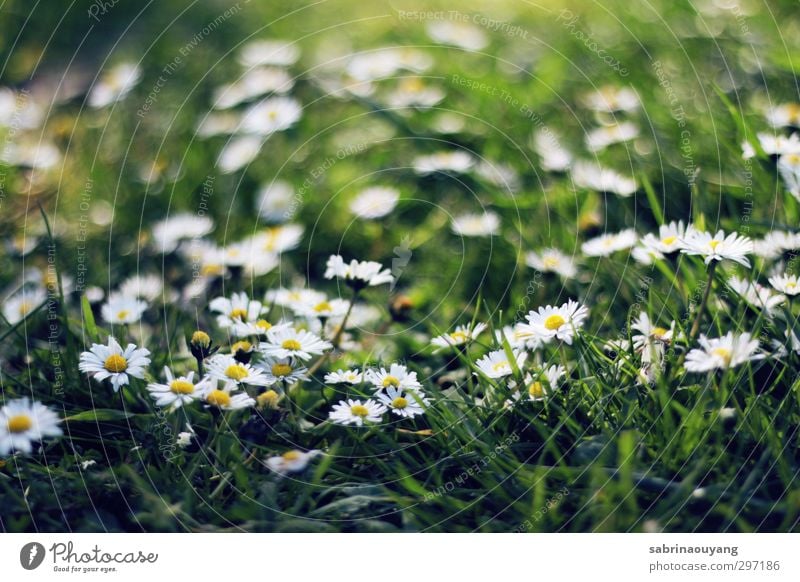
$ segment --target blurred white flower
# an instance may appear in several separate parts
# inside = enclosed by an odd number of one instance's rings
[[[124,62],[116,65],[102,75],[100,81],[93,86],[88,99],[89,106],[95,108],[101,108],[120,100],[126,96],[140,81],[142,74],[141,68],[137,64]]]
[[[486,329],[487,324],[478,321],[473,328],[471,325],[458,325],[454,331],[435,337],[431,339],[431,344],[440,349],[451,347],[464,345],[473,341]]]
[[[452,220],[451,227],[454,233],[462,236],[479,237],[492,236],[498,234],[501,224],[500,217],[494,212],[488,211],[480,214],[467,214],[455,217]]]
[[[370,399],[364,401],[348,399],[335,404],[329,414],[329,418],[333,423],[345,425],[354,424],[359,427],[366,423],[376,423],[381,421],[383,414],[388,410],[384,405]]]
[[[577,270],[574,260],[569,256],[557,249],[553,248],[546,248],[539,251],[528,252],[525,256],[525,261],[528,266],[541,272],[551,272],[556,274],[565,279],[571,279],[577,274]]]
[[[300,49],[295,42],[280,40],[255,39],[249,42],[243,46],[240,52],[238,60],[243,67],[248,68],[269,65],[281,66],[285,67],[293,64],[300,58]]]
[[[261,218],[268,222],[284,222],[290,219],[299,209],[299,201],[291,184],[282,180],[277,180],[264,184],[260,189],[256,198],[256,210]]]
[[[396,189],[388,187],[375,186],[366,189],[360,192],[350,203],[350,209],[353,214],[362,219],[375,219],[383,217],[391,213],[395,208],[401,194]]]
[[[732,233],[726,236],[721,229],[715,235],[692,228],[687,231],[681,252],[691,255],[699,255],[704,257],[704,262],[708,265],[711,261],[732,260],[749,268],[751,264],[745,255],[753,253],[753,243],[748,237],[740,236],[736,233]]]
[[[116,293],[109,296],[106,302],[101,308],[101,313],[103,320],[110,324],[128,324],[138,322],[148,306],[146,302],[140,300],[134,297]]]
[[[0,409],[0,455],[4,456],[13,451],[29,454],[33,451],[33,445],[42,442],[45,437],[56,437],[62,435],[62,431],[58,425],[61,421],[57,414],[46,406],[39,402],[31,402],[25,398],[10,401]]]
[[[800,201],[800,153],[795,153],[791,154],[784,154],[779,157],[777,167],[786,187],[793,196]]]
[[[686,237],[687,231],[686,227],[682,221],[674,221],[659,227],[658,235],[649,233],[644,236],[641,241],[643,245],[659,253],[670,254],[678,251],[682,248],[683,240]]]
[[[357,368],[352,370],[339,370],[328,373],[324,378],[325,384],[347,384],[356,385],[362,383],[364,375]]]
[[[792,297],[800,294],[800,278],[796,275],[792,275],[785,273],[786,274],[776,275],[768,279],[773,288],[786,295]]]
[[[750,305],[759,309],[764,309],[768,312],[772,311],[776,306],[783,304],[786,300],[785,296],[777,293],[770,288],[762,286],[756,282],[737,277],[733,277],[728,280],[728,285],[741,297]]]
[[[320,454],[323,454],[318,450],[312,450],[305,452],[294,449],[286,452],[279,456],[274,456],[267,458],[266,465],[270,470],[281,475],[303,471],[308,465],[310,461]]]
[[[631,87],[618,87],[610,85],[606,85],[599,88],[598,90],[588,94],[583,97],[583,104],[590,109],[604,113],[611,113],[619,111],[632,111],[636,109],[640,106],[640,101],[636,92]]]
[[[489,42],[488,38],[484,31],[478,27],[467,22],[452,20],[435,20],[428,23],[426,30],[429,37],[435,42],[441,44],[452,45],[470,51],[478,51],[488,46]]]
[[[632,248],[638,241],[638,236],[634,229],[628,229],[615,233],[606,233],[584,242],[581,247],[582,252],[588,256],[601,257],[605,257],[609,256],[615,252]]]
[[[558,135],[549,128],[546,127],[536,131],[533,135],[533,148],[540,158],[540,162],[543,169],[547,171],[558,172],[567,171],[572,163],[573,157],[569,151],[561,146]]]
[[[698,341],[701,347],[692,350],[687,354],[685,366],[687,371],[694,372],[706,372],[716,369],[724,369],[733,368],[750,361],[764,359],[764,354],[757,353],[759,346],[758,340],[753,340],[748,332],[738,335],[728,332],[725,336],[718,338],[708,338],[702,334]]]
[[[626,177],[611,169],[602,167],[594,162],[579,161],[574,164],[571,173],[572,178],[576,186],[600,192],[605,192],[614,193],[620,196],[627,197],[635,193],[637,189],[637,185],[634,179]]]
[[[610,145],[635,139],[639,134],[639,128],[633,122],[623,122],[597,128],[587,133],[585,139],[587,147],[589,151],[596,152],[604,149]]]
[[[42,305],[47,299],[47,293],[44,288],[37,286],[33,287],[29,286],[24,286],[19,292],[4,300],[2,309],[3,315],[9,324],[14,325],[26,318],[32,311]]]
[[[269,67],[260,67],[248,71],[239,79],[235,82],[218,87],[214,92],[212,99],[214,109],[227,109],[269,93],[276,94],[282,94],[288,92],[294,86],[294,80],[284,69]]]
[[[349,285],[357,289],[368,286],[375,286],[392,283],[394,279],[389,269],[384,269],[380,263],[369,261],[358,261],[354,259],[349,263],[345,263],[344,259],[339,255],[331,255],[327,262],[324,277],[327,279],[337,278],[342,279]]]
[[[512,366],[505,351],[503,349],[490,352],[476,362],[476,365],[480,372],[489,378],[494,379],[503,378],[512,375],[514,371]],[[527,357],[527,353],[514,350],[513,355],[517,368],[521,368]]]
[[[214,227],[213,221],[208,217],[190,213],[178,213],[158,222],[153,226],[152,234],[156,250],[163,253],[168,253],[176,249],[180,241],[188,239],[198,239],[210,233]]]
[[[286,130],[300,120],[303,111],[301,103],[292,97],[270,97],[251,106],[243,113],[241,124],[242,131],[263,136],[267,136],[278,131]]]
[[[769,124],[776,128],[789,127],[800,127],[800,103],[785,103],[772,108],[767,112],[766,117]]]
[[[251,163],[257,157],[261,150],[264,142],[264,138],[256,135],[235,137],[229,140],[222,149],[216,162],[222,173],[232,173]]]
[[[475,159],[471,155],[464,151],[458,150],[452,151],[443,151],[415,158],[412,165],[415,171],[419,174],[427,174],[439,172],[466,173],[475,165]]]

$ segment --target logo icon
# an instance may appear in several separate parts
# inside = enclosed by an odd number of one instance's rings
[[[23,546],[20,552],[20,562],[23,568],[27,570],[33,570],[40,566],[45,557],[45,549],[42,544],[35,542],[30,542]]]

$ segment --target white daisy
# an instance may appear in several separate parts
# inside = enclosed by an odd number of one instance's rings
[[[787,127],[800,127],[800,104],[796,103],[785,103],[772,108],[767,112],[766,117],[767,121],[774,127],[778,128]]]
[[[202,117],[197,124],[195,130],[198,137],[205,138],[221,135],[229,135],[235,133],[239,124],[240,118],[238,114],[228,111],[222,112],[210,112]]]
[[[291,327],[291,323],[282,321],[274,324],[264,318],[260,318],[253,321],[235,321],[233,327],[233,335],[237,337],[254,336],[263,336],[273,328],[278,329]]]
[[[138,83],[142,75],[141,69],[137,64],[131,63],[120,63],[112,68],[103,75],[98,83],[93,86],[88,99],[89,106],[95,108],[101,108],[120,100],[128,94]]]
[[[166,378],[166,383],[152,383],[148,384],[147,389],[155,400],[156,405],[160,407],[168,407],[173,410],[190,403],[197,399],[206,391],[207,387],[208,379],[202,379],[196,383],[194,380],[194,372],[189,372],[187,375],[175,376],[171,370],[165,366],[164,370],[164,374]]]
[[[357,197],[352,200],[350,204],[350,209],[353,214],[362,219],[375,219],[383,217],[391,213],[396,206],[399,199],[400,193],[394,188],[376,186],[368,188],[359,193]]]
[[[257,402],[245,392],[233,393],[237,385],[233,382],[226,382],[220,390],[218,381],[210,381],[206,386],[200,397],[208,406],[215,407],[222,410],[229,411],[253,407]]]
[[[371,383],[378,391],[392,387],[404,390],[409,390],[420,391],[422,387],[420,382],[418,381],[416,372],[409,371],[405,365],[392,363],[388,371],[382,367],[378,370],[372,369],[366,371],[364,375],[366,382]]]
[[[271,65],[285,67],[293,64],[300,58],[300,49],[295,42],[271,39],[257,39],[248,42],[241,48],[238,59],[240,64],[247,69],[258,66]]]
[[[389,94],[386,101],[389,106],[397,109],[401,109],[413,107],[419,109],[427,109],[435,105],[444,99],[445,93],[442,89],[425,83],[420,77],[404,77],[399,80],[397,85]]]
[[[275,382],[280,381],[288,385],[301,381],[308,380],[307,370],[304,366],[295,363],[292,359],[288,358],[278,359],[268,358],[267,360],[259,364],[259,367],[263,368],[267,375],[274,379]]]
[[[588,149],[592,152],[600,151],[613,144],[625,142],[635,139],[639,134],[639,129],[637,125],[628,121],[623,122],[597,128],[587,133],[585,140]]]
[[[604,113],[612,113],[618,111],[632,111],[638,108],[640,104],[639,98],[636,92],[630,87],[618,87],[607,85],[600,88],[596,91],[584,96],[583,101],[584,105],[592,110]]]
[[[647,313],[641,312],[637,318],[631,325],[631,330],[639,332],[638,334],[632,334],[634,348],[639,349],[654,342],[658,342],[668,344],[672,342],[676,334],[675,330],[677,325],[675,321],[671,322],[670,327],[665,328],[654,325],[651,321]]]
[[[573,158],[572,153],[561,145],[559,138],[550,128],[546,127],[535,132],[532,137],[532,145],[534,150],[540,158],[540,164],[544,170],[554,172],[563,172],[570,168]]]
[[[266,466],[272,471],[281,475],[303,471],[314,458],[322,453],[318,450],[312,450],[305,452],[294,449],[286,452],[278,456],[273,456],[266,459]]]
[[[164,253],[168,253],[174,250],[182,240],[193,239],[198,239],[210,233],[214,228],[214,223],[209,217],[188,213],[178,213],[158,222],[153,226],[152,234],[156,250]]]
[[[772,231],[766,234],[764,238],[753,242],[754,252],[755,255],[766,259],[773,259],[779,257],[783,252],[788,251],[797,250],[800,246],[800,236],[784,231]]]
[[[339,318],[344,316],[349,308],[351,302],[338,298],[328,299],[313,304],[307,303],[301,303],[293,306],[295,313],[303,317],[314,318]]]
[[[777,167],[784,183],[787,189],[796,199],[800,200],[800,153],[793,153],[791,154],[782,154],[778,160]]]
[[[79,370],[93,375],[94,379],[100,382],[109,378],[115,393],[124,385],[129,385],[129,377],[144,378],[146,368],[150,363],[149,350],[142,348],[137,348],[135,344],[129,343],[124,350],[122,348],[115,338],[110,336],[107,345],[93,344],[90,350],[84,352],[80,355]]]
[[[264,136],[287,129],[294,125],[302,117],[302,105],[294,98],[278,96],[266,99],[249,107],[242,115],[241,127],[244,132]]]
[[[275,67],[259,67],[247,71],[236,81],[216,88],[212,100],[214,109],[227,109],[266,94],[283,94],[289,91],[294,85],[294,81],[291,75],[283,69]]]
[[[290,289],[280,288],[279,289],[271,290],[266,293],[265,298],[266,303],[275,305],[293,310],[297,307],[310,304],[315,305],[326,300],[327,296],[323,293],[319,291],[307,288],[294,288]]]
[[[433,60],[427,53],[413,49],[406,48],[383,47],[354,55],[347,64],[345,70],[346,74],[358,81],[373,81],[393,76],[398,70],[406,70],[418,73],[425,72],[432,64]]]
[[[276,180],[265,184],[260,189],[256,198],[256,210],[261,218],[268,222],[283,222],[288,220],[299,211],[300,198],[296,194],[291,184],[282,180]]]
[[[232,138],[224,145],[217,159],[216,164],[220,169],[221,172],[226,174],[235,172],[253,162],[261,151],[264,143],[264,138],[258,135],[247,135]]]
[[[147,308],[147,303],[134,297],[118,294],[111,294],[101,308],[101,313],[103,320],[110,324],[128,324],[138,322]]]
[[[56,437],[62,435],[62,431],[58,425],[61,421],[54,411],[39,402],[31,402],[25,398],[10,401],[0,409],[0,456],[8,455],[12,450],[28,454],[32,452],[34,443],[41,443],[45,437]]]
[[[649,233],[644,236],[641,241],[643,245],[655,251],[665,254],[670,254],[678,251],[682,248],[683,240],[686,237],[687,231],[683,221],[673,222],[660,226],[658,234]]]
[[[4,301],[2,310],[4,318],[13,326],[24,319],[47,300],[47,293],[44,288],[36,286],[37,287],[24,286],[21,291]]]
[[[629,249],[635,245],[638,241],[638,236],[634,229],[627,229],[616,233],[605,233],[601,235],[583,243],[581,247],[582,252],[588,256],[601,257],[606,257],[618,251]]]
[[[329,414],[329,418],[333,423],[345,425],[354,424],[359,427],[366,423],[376,423],[381,421],[383,415],[388,409],[382,404],[370,399],[364,401],[348,399],[335,404]]]
[[[594,190],[598,192],[607,192],[616,194],[625,197],[631,196],[637,189],[637,185],[634,179],[626,177],[611,169],[603,167],[593,162],[579,161],[574,164],[571,173],[572,178],[576,186],[587,189]]]
[[[299,331],[291,327],[272,329],[267,333],[267,340],[258,346],[266,356],[280,359],[287,358],[298,358],[302,360],[309,360],[314,355],[320,355],[333,347],[331,343],[308,331]]]
[[[525,349],[534,351],[540,348],[544,342],[527,324],[521,322],[511,326],[505,326],[500,330],[495,330],[495,336],[498,343],[502,344],[504,340],[507,341],[511,348],[518,350]]]
[[[429,403],[423,393],[414,391],[405,391],[401,388],[387,387],[385,391],[381,391],[376,394],[376,398],[388,408],[393,413],[404,418],[412,418],[416,416],[424,414],[425,408]]]
[[[223,297],[218,297],[212,300],[209,304],[210,311],[218,313],[217,320],[218,325],[224,329],[235,328],[236,325],[246,323],[255,324],[261,320],[261,315],[265,310],[264,304],[254,299],[252,301],[244,291],[240,293],[234,293],[230,299]]]
[[[264,373],[263,369],[257,368],[248,363],[243,363],[236,360],[234,356],[226,354],[217,354],[208,360],[208,375],[210,379],[222,382],[233,387],[237,387],[241,385],[264,386],[270,386],[276,382],[275,378]]]
[[[358,261],[354,259],[349,263],[345,263],[343,258],[339,255],[331,255],[327,262],[324,277],[327,279],[338,278],[343,279],[349,286],[359,289],[368,286],[376,286],[393,282],[394,279],[389,269],[384,269],[380,263],[369,261]]]
[[[352,370],[339,370],[328,373],[324,378],[324,382],[327,384],[347,384],[356,385],[362,383],[364,376],[357,368]]]
[[[793,297],[800,294],[800,279],[797,275],[781,274],[769,278],[769,282],[774,289],[788,296]]]
[[[256,254],[263,254],[265,253],[277,255],[296,248],[302,239],[304,227],[297,224],[284,224],[264,229],[255,234],[250,240],[252,247],[252,252]]]
[[[729,286],[750,305],[759,309],[764,309],[769,312],[786,301],[786,296],[777,293],[771,289],[749,280],[737,277],[733,277],[728,280]]]
[[[473,24],[459,20],[433,20],[428,23],[426,30],[429,37],[436,43],[455,46],[470,51],[478,51],[489,45],[489,39],[483,30]]]
[[[480,372],[489,378],[494,379],[504,378],[513,374],[514,370],[506,354],[505,350],[497,350],[488,353],[475,363]],[[513,355],[515,361],[518,368],[521,368],[528,355],[526,352],[521,352],[514,350]]]
[[[444,151],[429,155],[416,157],[412,164],[415,171],[419,174],[429,174],[439,172],[466,173],[474,166],[475,160],[471,155],[466,152],[459,150],[453,151]]]
[[[702,334],[698,341],[701,347],[690,351],[687,355],[685,366],[687,371],[694,372],[705,372],[717,369],[733,368],[750,361],[764,359],[764,354],[757,353],[759,346],[758,340],[753,340],[748,332],[737,336],[732,332],[728,332],[724,337],[711,339]]]
[[[163,282],[162,277],[154,274],[141,275],[137,274],[126,279],[119,287],[119,293],[123,296],[144,299],[151,302],[156,300],[162,295],[163,289]]]
[[[563,341],[570,345],[574,337],[581,328],[588,315],[588,308],[571,299],[559,307],[548,305],[540,308],[536,311],[530,311],[526,317],[527,321],[527,327],[522,327],[546,342],[556,339]]]
[[[524,391],[517,390],[516,382],[512,381],[508,386],[514,390],[512,394],[513,400],[518,400],[524,397],[531,401],[541,401],[552,395],[553,391],[559,387],[560,381],[566,374],[565,368],[560,365],[552,365],[545,368],[541,368],[525,376],[523,385]]]
[[[541,272],[553,272],[565,279],[572,279],[577,273],[577,269],[572,258],[559,250],[554,248],[548,248],[538,251],[530,252],[525,255],[525,261],[528,266]]]
[[[659,251],[643,245],[644,244],[640,244],[631,249],[631,257],[638,263],[644,265],[652,265],[655,261],[665,259],[664,254]]]
[[[749,268],[751,264],[745,255],[753,253],[753,243],[748,237],[740,236],[736,233],[732,233],[726,236],[724,231],[720,230],[714,235],[704,231],[700,231],[693,228],[688,230],[684,240],[684,247],[681,252],[691,255],[699,255],[704,257],[704,261],[707,265],[714,260],[721,261],[726,259],[735,261]]]
[[[507,193],[513,193],[519,191],[521,185],[519,173],[512,166],[498,162],[491,162],[487,160],[482,160],[475,169],[475,173],[482,178],[492,184],[501,188]]]
[[[480,214],[467,214],[455,217],[452,220],[451,227],[454,233],[462,236],[479,237],[492,236],[498,234],[501,224],[500,217],[494,212],[488,211]]]
[[[758,133],[757,137],[759,145],[765,154],[769,156],[779,156],[787,154],[800,154],[800,135],[793,133],[788,137],[782,134],[766,133]],[[755,157],[756,153],[755,149],[750,142],[743,142],[742,146],[743,156],[744,159],[750,159]]]
[[[431,344],[441,349],[451,347],[464,345],[471,342],[486,329],[487,324],[479,322],[473,328],[469,325],[460,325],[452,332],[435,337],[431,339]]]

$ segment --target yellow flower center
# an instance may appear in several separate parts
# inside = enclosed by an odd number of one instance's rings
[[[119,373],[123,372],[127,369],[128,365],[127,360],[123,356],[116,354],[112,354],[106,359],[104,363],[104,367],[109,371],[113,373]]]
[[[300,350],[302,346],[297,340],[293,339],[287,339],[282,342],[281,347],[287,350],[296,351]]]
[[[7,426],[9,433],[22,433],[32,428],[33,422],[29,416],[23,414],[12,416],[8,421]]]
[[[224,372],[227,377],[237,381],[239,381],[249,376],[249,372],[243,365],[239,364],[232,364],[227,367]]]
[[[660,327],[657,327],[652,330],[652,335],[656,337],[661,337],[667,334],[668,330],[664,328]]]
[[[313,310],[319,313],[322,312],[329,311],[333,308],[332,307],[330,303],[326,301],[323,301],[314,306]]]
[[[507,368],[510,367],[509,362],[505,360],[493,364],[495,365],[492,366],[492,370],[496,372]]]
[[[198,330],[193,333],[191,339],[191,343],[198,345],[206,348],[210,346],[211,340],[210,336],[206,333],[202,331]]]
[[[369,410],[363,405],[358,404],[351,407],[351,413],[356,416],[363,418],[369,415]]]
[[[205,276],[214,276],[221,275],[224,270],[222,265],[214,264],[210,264],[208,265],[204,265],[201,270],[201,274]]]
[[[465,332],[461,331],[456,331],[450,334],[451,339],[457,342],[461,343],[466,342],[469,338],[469,337]]]
[[[531,383],[528,390],[529,394],[532,398],[542,398],[544,395],[544,389],[542,383],[538,381]]]
[[[676,236],[670,236],[663,238],[661,242],[666,245],[670,245],[676,242],[677,238]]]
[[[554,314],[549,316],[545,319],[544,324],[545,328],[552,331],[558,329],[566,323],[566,321],[560,314]]]
[[[117,313],[117,317],[119,320],[123,320],[127,318],[130,314],[130,310],[122,310]]]
[[[268,390],[257,396],[257,402],[261,407],[268,406],[271,408],[276,408],[277,403],[280,397],[276,391],[272,390]]]
[[[33,308],[32,304],[26,301],[24,301],[20,303],[19,308],[19,315],[24,317]]]
[[[716,240],[712,240],[709,242],[709,246],[713,252],[714,251],[715,251],[718,246],[722,241],[719,241],[715,239]]]
[[[292,372],[292,368],[290,365],[283,363],[277,363],[272,366],[271,371],[274,376],[283,377],[290,375]]]
[[[392,402],[392,407],[398,409],[402,410],[408,406],[408,400],[402,397],[396,397]]]
[[[552,257],[548,257],[544,258],[543,263],[546,268],[552,268],[556,267],[559,263],[559,259]]]
[[[384,379],[382,383],[383,387],[390,387],[388,386],[399,387],[400,385],[400,379],[395,376],[387,375]]]
[[[230,318],[233,319],[238,319],[243,320],[247,318],[247,312],[245,309],[239,308],[235,308],[237,309],[233,309],[230,313]]]
[[[732,355],[731,351],[725,348],[715,348],[712,352],[712,354],[721,358],[727,363],[729,363],[731,359]]]
[[[258,329],[265,331],[267,331],[272,328],[272,324],[267,321],[268,320],[263,319],[259,319],[255,324]]]
[[[291,450],[284,453],[281,457],[286,461],[295,461],[300,459],[303,454],[299,451],[295,450]]]
[[[184,380],[175,380],[170,383],[170,389],[173,393],[181,395],[185,395],[194,393],[195,387],[191,382]]]
[[[242,352],[246,353],[252,351],[252,344],[248,341],[242,340],[233,344],[231,350],[233,353]]]
[[[797,283],[792,281],[786,283],[786,288],[789,289],[793,289],[797,287]]]
[[[209,393],[206,399],[209,404],[219,407],[224,407],[229,405],[231,401],[231,397],[228,393],[218,389],[215,389]]]

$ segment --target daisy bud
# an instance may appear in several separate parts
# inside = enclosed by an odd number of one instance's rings
[[[196,359],[200,360],[204,359],[216,351],[211,348],[212,341],[209,335],[203,331],[197,330],[192,335],[189,343],[191,352]]]
[[[254,347],[253,347],[252,343],[246,340],[242,340],[232,344],[231,351],[237,361],[244,363],[248,363],[250,361]]]
[[[259,408],[268,408],[274,410],[278,409],[278,404],[281,398],[279,394],[275,390],[269,389],[257,396],[257,403]]]

